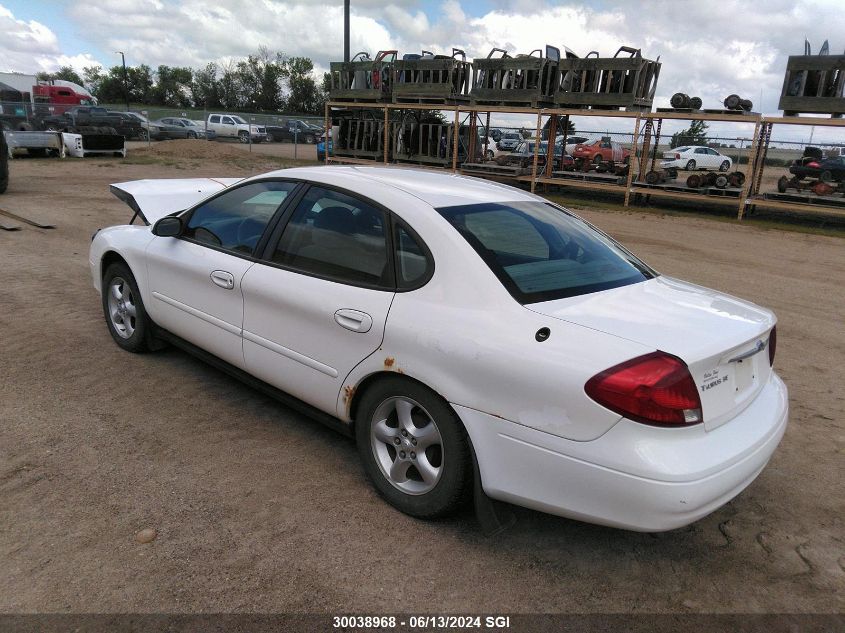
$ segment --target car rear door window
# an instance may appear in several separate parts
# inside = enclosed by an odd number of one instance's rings
[[[272,262],[293,270],[339,282],[381,288],[394,288],[393,276],[388,256],[387,237],[387,218],[382,210],[356,197],[340,192],[313,185],[297,206],[283,232],[271,257]]]
[[[211,117],[210,115],[209,122],[212,123],[220,123],[220,116],[218,115],[212,115]]]
[[[657,274],[612,240],[578,218],[551,204],[540,202],[508,202],[479,204],[440,208],[438,212],[451,223],[476,251],[514,297],[522,303],[531,303],[580,295],[639,282],[653,277]]]
[[[212,246],[246,255],[253,255],[260,238],[271,219],[291,191],[298,185],[294,182],[272,181],[251,183],[226,192],[197,207],[191,212],[183,237]]]

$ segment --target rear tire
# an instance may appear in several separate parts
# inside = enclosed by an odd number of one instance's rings
[[[473,484],[469,441],[461,422],[448,404],[439,396],[419,383],[391,376],[376,383],[366,391],[360,403],[356,417],[356,440],[366,473],[380,495],[389,503],[404,513],[418,518],[431,519],[450,515],[466,501]]]
[[[696,168],[696,164],[695,160],[689,160],[686,165],[685,169],[688,171],[694,171]]]
[[[726,172],[729,170],[730,166],[730,162],[726,160],[722,162],[719,168],[720,173],[721,172]]]
[[[123,263],[113,263],[107,268],[102,281],[102,302],[105,319],[110,333],[116,344],[126,351],[137,353],[149,351],[148,340],[150,333],[150,321],[146,313],[136,281],[130,269]]]

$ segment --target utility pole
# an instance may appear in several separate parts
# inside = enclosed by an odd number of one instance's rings
[[[129,94],[127,72],[124,52],[118,51],[122,58],[123,78],[124,88],[126,107],[126,111],[129,112]]]
[[[344,0],[344,62],[350,62],[350,0]]]

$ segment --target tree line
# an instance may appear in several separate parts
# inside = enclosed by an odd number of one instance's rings
[[[254,112],[280,112],[322,115],[327,94],[328,74],[324,75],[319,85],[315,79],[313,61],[306,57],[290,57],[263,47],[241,60],[232,60],[224,64],[210,62],[201,68],[181,67],[161,65],[154,70],[146,64],[126,67],[126,88],[122,64],[106,70],[99,66],[84,67],[80,75],[72,66],[64,66],[54,73],[37,73],[38,80],[60,79],[83,85],[101,103],[121,103],[125,101],[127,90],[130,103],[177,108],[199,108]]]

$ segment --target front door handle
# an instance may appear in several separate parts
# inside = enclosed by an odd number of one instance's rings
[[[211,272],[210,277],[213,283],[225,289],[234,289],[234,276],[228,272],[220,270],[215,270]]]
[[[353,332],[366,333],[371,329],[373,322],[372,317],[368,314],[360,311],[349,309],[341,309],[335,312],[334,319],[340,326]]]

